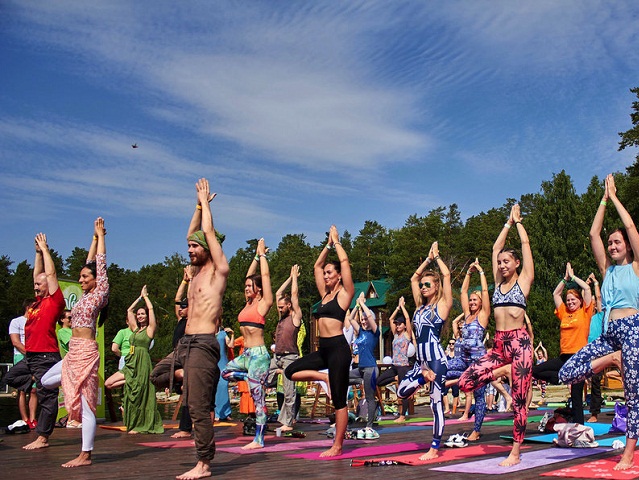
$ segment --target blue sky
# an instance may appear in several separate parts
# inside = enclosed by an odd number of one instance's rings
[[[464,218],[503,204],[506,198],[539,191],[541,182],[564,168],[582,193],[592,176],[625,169],[634,160],[635,151],[617,152],[618,132],[630,129],[631,88],[639,85],[639,4],[634,1],[520,1],[374,2],[124,1],[94,2],[63,0],[44,2],[7,0],[0,4],[0,165],[0,252],[16,262],[33,257],[33,236],[40,231],[47,233],[50,245],[66,257],[75,246],[88,247],[94,217],[106,217],[109,261],[131,269],[160,261],[174,252],[186,253],[185,234],[195,202],[195,180],[207,176],[218,195],[213,204],[215,225],[228,236],[224,246],[229,257],[249,239],[262,236],[274,247],[286,233],[304,233],[312,244],[320,242],[331,223],[356,235],[367,219],[398,229],[410,214],[425,214],[432,208],[457,202]]]

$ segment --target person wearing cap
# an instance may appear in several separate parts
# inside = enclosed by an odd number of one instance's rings
[[[410,369],[409,354],[408,355],[409,346],[413,340],[412,328],[409,314],[405,307],[405,301],[403,295],[399,300],[398,305],[392,314],[389,320],[392,334],[393,334],[392,350],[392,364],[385,371],[381,373],[377,381],[377,386],[384,386],[392,383],[396,379],[401,382]],[[408,397],[401,399],[401,410],[397,419],[395,419],[395,423],[402,423],[406,421],[406,415],[408,414],[409,402]]]

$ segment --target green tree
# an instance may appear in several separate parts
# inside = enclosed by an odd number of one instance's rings
[[[619,145],[618,152],[630,147],[639,147],[639,100],[635,100],[632,104],[632,110],[630,116],[633,127],[625,132],[619,132],[618,134],[621,138]],[[637,87],[629,90],[634,94],[639,99],[639,87]],[[636,162],[639,162],[639,152],[636,157]]]
[[[351,265],[353,277],[356,281],[368,281],[380,278],[386,275],[386,260],[391,250],[390,237],[387,229],[375,221],[367,220],[357,236],[353,242],[353,247],[350,253],[349,258]]]
[[[79,278],[81,270],[86,263],[88,255],[88,250],[79,247],[75,247],[71,253],[64,262],[65,269],[64,270],[64,276],[70,279],[75,280]]]

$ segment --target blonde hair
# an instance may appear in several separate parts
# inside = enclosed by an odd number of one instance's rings
[[[442,283],[441,278],[438,272],[431,270],[426,270],[421,274],[420,281],[425,277],[430,277],[434,279],[438,287],[436,296],[435,303],[439,302],[443,295],[443,287]],[[422,293],[422,303],[425,299]]]

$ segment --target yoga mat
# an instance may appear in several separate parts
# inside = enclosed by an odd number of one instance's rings
[[[424,417],[408,418],[404,423],[406,424],[410,424],[418,422],[422,422],[431,421],[433,420],[432,416],[430,417]],[[384,419],[377,422],[380,425],[402,425],[403,423],[396,423],[395,424],[394,419]]]
[[[438,463],[471,458],[476,456],[509,453],[511,446],[487,445],[476,445],[462,448],[443,448],[439,450],[439,456],[433,459],[423,460],[419,459],[426,451],[404,455],[400,455],[389,457],[384,457],[361,459],[364,461],[394,461],[403,464],[416,466],[434,463]]]
[[[313,448],[330,448],[333,444],[333,439],[327,439],[325,440],[304,441],[288,442],[284,442],[272,445],[268,445],[261,449],[248,450],[244,450],[240,447],[226,447],[218,448],[215,450],[229,453],[242,454],[268,453],[271,452],[280,452]],[[348,445],[367,443],[365,440],[348,440]],[[318,457],[321,453],[317,453]]]
[[[484,420],[483,425],[490,426],[513,426],[513,419],[511,418],[509,419],[504,419],[488,421]],[[533,416],[528,418],[528,423],[538,423],[544,416]]]
[[[614,479],[632,479],[639,478],[639,451],[634,454],[634,462],[635,466],[629,469],[621,471],[615,471],[614,466],[621,460],[621,455],[605,459],[598,460],[541,474],[543,476],[548,476],[589,479],[601,478]]]
[[[99,425],[99,427],[104,429],[121,431],[125,432],[127,431],[127,427],[123,425],[119,426],[107,425]],[[171,429],[175,429],[179,428],[178,424],[164,424],[163,426],[165,430]]]
[[[389,427],[385,427],[379,430],[379,434],[390,433],[397,433],[410,432],[422,430],[429,430],[431,426],[413,425],[403,425],[405,426]],[[432,426],[432,421],[431,424]]]
[[[286,457],[299,458],[310,460],[339,460],[343,459],[364,457],[380,455],[385,455],[409,451],[420,450],[426,450],[430,448],[430,444],[422,443],[409,442],[405,443],[369,447],[349,448],[350,444],[344,447],[342,455],[331,457],[320,457],[321,452],[315,452],[299,454],[291,454]]]
[[[514,472],[530,469],[592,455],[607,452],[607,449],[599,448],[571,449],[572,448],[554,448],[550,449],[545,449],[532,452],[526,452],[521,455],[521,463],[508,467],[498,466],[507,456],[459,464],[432,468],[432,470],[437,471],[453,472],[474,474],[478,473],[485,474],[510,474]]]
[[[534,436],[525,438],[523,442],[534,443],[553,443],[553,439],[559,436],[555,433],[547,434]],[[616,440],[620,440],[625,444],[625,436],[616,436],[618,437],[596,438],[596,440],[600,447],[611,447],[613,442]],[[500,436],[500,438],[507,440],[513,440],[513,436]]]

